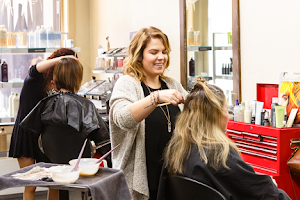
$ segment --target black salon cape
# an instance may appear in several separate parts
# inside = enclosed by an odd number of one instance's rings
[[[69,132],[76,134],[81,134],[82,141],[87,137],[95,141],[96,144],[98,144],[109,140],[109,133],[107,125],[102,119],[95,107],[93,103],[89,100],[85,98],[72,93],[65,93],[61,91],[45,98],[39,102],[23,120],[20,124],[21,127],[31,132],[36,135],[39,135],[50,130],[59,139],[60,137],[64,137],[64,133]],[[101,148],[100,152],[102,155],[110,149],[110,145],[106,145],[106,147]],[[83,143],[82,142],[79,149],[80,149]],[[78,153],[74,154],[78,156]],[[42,136],[43,141],[43,135]]]
[[[288,200],[290,199],[286,193],[282,190],[277,188],[271,179],[269,175],[259,175],[254,172],[253,168],[244,162],[237,152],[230,148],[230,153],[227,162],[227,166],[231,169],[227,169],[222,167],[217,171],[208,165],[207,165],[200,159],[200,155],[198,150],[196,146],[194,145],[191,150],[190,156],[184,163],[184,173],[180,175],[190,178],[206,184],[214,188],[220,192],[225,196],[227,200],[276,200],[274,199],[283,200]],[[168,174],[166,169],[164,169],[161,175],[160,180],[159,191],[157,200],[162,200],[164,196],[165,185]],[[201,196],[201,193],[198,194]]]

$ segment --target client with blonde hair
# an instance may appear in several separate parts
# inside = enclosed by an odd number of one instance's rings
[[[290,199],[285,192],[277,188],[269,175],[259,175],[255,173],[251,166],[245,163],[240,156],[238,148],[225,134],[228,121],[228,107],[224,93],[220,88],[214,85],[206,84],[204,77],[198,77],[197,82],[191,92],[187,96],[184,104],[184,108],[177,119],[175,127],[174,134],[166,148],[164,156],[165,168],[161,175],[160,182],[158,199],[163,199],[164,195],[164,187],[168,175],[179,175],[190,178],[208,185],[222,193],[228,199],[239,199],[243,200],[248,199]]]

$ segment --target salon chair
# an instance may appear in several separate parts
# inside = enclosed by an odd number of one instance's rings
[[[165,200],[187,200],[185,199],[192,200],[226,200],[226,198],[219,192],[213,188],[205,184],[189,178],[180,176],[170,175],[167,178],[166,186],[165,191]]]

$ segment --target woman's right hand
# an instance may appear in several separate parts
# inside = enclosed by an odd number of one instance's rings
[[[60,59],[63,58],[72,58],[78,61],[79,61],[79,59],[73,55],[67,55],[59,57]]]
[[[179,104],[184,103],[184,98],[182,94],[176,90],[174,89],[164,89],[166,90],[161,90],[157,91],[159,92],[159,97],[160,101],[162,101],[164,103],[170,103],[174,105],[175,106],[177,106]]]

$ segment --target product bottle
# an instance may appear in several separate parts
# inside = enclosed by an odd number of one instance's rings
[[[229,63],[228,63],[225,69],[225,74],[228,75],[229,75]]]
[[[236,101],[234,109],[234,121],[240,121],[240,109],[238,101],[238,99],[236,99]]]
[[[28,34],[28,38],[27,36],[28,40],[27,43],[28,41],[28,48],[34,48],[35,46],[35,35],[33,31],[30,31]]]
[[[200,36],[200,31],[196,31],[194,37],[194,45],[196,46],[200,46],[200,40],[201,34]]]
[[[254,124],[255,124],[255,120],[256,110],[256,104],[257,102],[255,98],[251,103],[251,108],[252,114],[251,123]]]
[[[17,44],[17,32],[11,32],[11,46],[12,48],[16,48]]]
[[[240,107],[240,122],[244,122],[244,116],[245,106],[245,102],[241,102]]]
[[[188,43],[187,41],[188,45],[189,46],[193,46],[194,44],[194,31],[192,27],[191,26],[187,33]]]
[[[47,46],[49,48],[55,48],[56,39],[55,34],[52,28],[52,26],[49,26],[49,29],[47,31],[47,43],[48,41]]]
[[[247,123],[251,123],[252,114],[250,106],[250,104],[247,100],[245,103],[246,107],[245,105],[244,118],[244,122]]]
[[[22,32],[20,32],[21,39],[20,43],[20,47],[27,47],[27,32],[25,30]]]
[[[189,76],[195,76],[195,61],[191,58],[189,62]]]
[[[0,134],[0,152],[6,152],[8,150],[7,147],[7,134],[5,130],[4,131],[4,127],[1,127]]]
[[[17,116],[18,111],[19,107],[19,97],[17,93],[15,93],[15,97],[14,95],[12,103],[13,105],[13,116]]]
[[[34,33],[35,35],[35,48],[40,48],[40,35],[39,30],[40,32],[40,26],[37,26],[37,27]]]
[[[5,59],[3,59],[3,62],[1,66],[1,81],[4,82],[8,82],[8,66]]]
[[[276,119],[275,110],[275,106],[278,106],[278,99],[277,97],[273,97],[272,99],[271,110],[271,125],[272,127],[276,127]]]
[[[55,46],[56,48],[60,48],[61,46],[61,32],[59,31],[58,30],[55,34]]]
[[[11,92],[11,95],[9,97],[9,116],[14,116],[13,105],[13,97],[15,96],[13,92]]]
[[[267,110],[264,114],[264,118],[263,125],[266,126],[270,126],[269,116],[269,112]]]
[[[4,48],[7,47],[7,30],[6,30],[4,25],[2,25],[0,31],[0,47]]]
[[[224,63],[222,63],[222,76],[224,74],[225,70]]]
[[[18,32],[16,32],[16,48],[19,48],[20,46],[20,42],[21,38],[20,37],[20,33]]]
[[[39,29],[40,43],[39,47],[42,48],[47,48],[47,32],[45,28],[44,29],[44,25],[42,25],[40,31]]]

